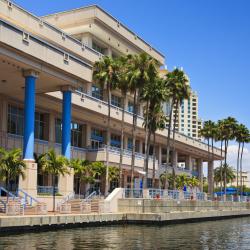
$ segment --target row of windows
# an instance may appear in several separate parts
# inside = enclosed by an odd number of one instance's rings
[[[8,108],[8,127],[7,129],[8,133],[22,136],[24,131],[24,110],[21,108],[15,106],[9,105]],[[35,127],[34,136],[36,139],[43,140],[48,140],[48,133],[45,132],[49,130],[48,127],[49,114],[45,114],[37,112],[35,114]],[[72,121],[71,126],[71,142],[72,146],[79,147],[83,147],[83,125]],[[56,118],[55,121],[55,139],[56,143],[61,143],[62,141],[62,122],[60,118]]]

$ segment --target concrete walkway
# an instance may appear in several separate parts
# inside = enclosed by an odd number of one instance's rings
[[[142,224],[148,223],[159,224],[167,224],[193,222],[197,221],[214,220],[246,216],[250,216],[250,209],[241,210],[227,211],[220,210],[200,211],[190,211],[162,213],[119,213],[97,214],[60,214],[38,215],[16,216],[0,216],[0,233],[12,232],[18,232],[42,230],[50,230],[60,228],[71,228],[75,227],[99,225],[118,224],[127,224],[131,223]]]

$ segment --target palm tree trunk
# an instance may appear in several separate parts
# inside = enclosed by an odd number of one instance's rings
[[[79,198],[80,200],[80,196],[81,184],[81,180],[79,176],[78,186],[78,190]]]
[[[123,158],[124,142],[124,126],[125,110],[125,103],[126,95],[124,95],[123,99],[122,116],[121,133],[121,143],[120,154],[119,171],[119,187],[122,187],[122,164]]]
[[[148,182],[147,184],[148,178],[148,171],[149,155],[150,145],[151,133],[151,129],[149,129],[148,134],[148,139],[147,137],[148,142],[147,147],[147,151],[145,153],[146,164],[145,164],[146,166],[145,171],[145,175],[143,185],[144,189],[147,189],[148,187]]]
[[[243,187],[242,183],[243,185],[242,178],[242,163],[243,153],[244,147],[244,143],[243,141],[242,145],[240,159],[240,194],[242,195]]]
[[[166,170],[167,172],[168,162],[169,164],[170,152],[170,138],[171,130],[172,116],[174,104],[174,102],[176,101],[172,100],[171,105],[169,119],[168,126],[168,130],[167,145],[166,163]]]
[[[177,100],[176,105],[176,111],[174,115],[173,133],[173,139],[172,154],[173,154],[174,154],[175,150],[175,134],[176,130],[175,129],[177,118],[177,108],[179,103]],[[173,180],[174,180],[173,185],[173,189],[176,189],[175,173],[174,159],[173,155],[172,156],[172,169],[173,167],[172,172],[174,177]],[[176,164],[178,165],[178,161]]]
[[[153,168],[152,183],[152,187],[155,188],[155,169],[156,157],[155,152],[156,154],[156,148],[155,150],[156,144],[156,132],[154,132],[153,137]]]
[[[222,195],[223,180],[222,182],[223,178],[222,166],[223,164],[222,158],[223,150],[223,140],[221,140],[221,144],[220,148],[221,152],[221,156],[220,167],[221,165],[220,172],[220,190]]]
[[[238,145],[238,149],[237,160],[237,166],[236,175],[236,179],[237,187],[236,185],[237,189],[237,197],[239,194],[239,167],[240,153],[241,144],[239,141]]]
[[[224,194],[226,198],[226,190],[227,176],[227,172],[226,174],[227,170],[226,172],[227,162],[227,152],[228,144],[228,140],[225,140],[225,155],[224,166],[225,164],[224,169],[225,167],[224,174]]]
[[[144,120],[146,120],[145,124],[146,122],[145,127],[145,145],[144,150],[146,158],[145,156],[144,159],[144,170],[146,173],[147,169],[148,161],[147,156],[149,155],[147,155],[148,139],[148,132],[149,134],[148,127],[148,115],[149,105],[149,101],[147,101],[146,106],[146,119]]]
[[[110,140],[110,118],[111,120],[110,114],[111,104],[110,106],[111,95],[111,91],[109,85],[108,87],[108,115],[107,132],[107,139],[106,156],[106,168],[105,185],[105,196],[107,196],[109,187],[108,173],[109,169],[108,167],[109,165],[109,156]]]
[[[55,176],[53,173],[52,177],[52,181],[53,191],[53,212],[55,212]]]
[[[135,149],[136,137],[136,133],[137,117],[137,89],[135,89],[134,94],[134,107],[133,120],[132,137],[133,142],[132,145],[132,151],[131,168],[131,189],[135,188],[134,187],[134,172],[135,156]]]

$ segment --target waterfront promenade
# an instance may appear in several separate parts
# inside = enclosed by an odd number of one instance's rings
[[[120,199],[118,202],[118,211],[114,213],[110,213],[68,214],[50,213],[46,215],[28,215],[8,216],[4,215],[0,216],[0,230],[2,233],[12,231],[17,232],[27,230],[51,230],[61,228],[67,228],[93,226],[112,224],[112,225],[119,224],[171,224],[193,222],[211,220],[215,220],[238,217],[250,216],[250,204],[247,202],[229,202],[207,201],[175,201],[144,199]]]

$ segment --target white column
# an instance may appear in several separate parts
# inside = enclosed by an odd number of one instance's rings
[[[213,197],[214,187],[214,178],[213,165],[213,161],[208,161],[208,192],[211,196],[212,197]]]
[[[173,159],[173,163],[174,167],[176,167],[178,163],[178,153],[175,149],[175,152],[174,150],[172,155]]]
[[[7,126],[8,116],[7,118],[8,114],[8,104],[5,98],[4,100],[4,97],[0,96],[0,132],[7,133]]]
[[[86,87],[85,85],[86,90],[86,94],[91,95],[92,95],[92,83],[86,83]]]
[[[52,113],[50,113],[49,116],[49,141],[51,142],[55,142],[55,115]]]
[[[192,172],[192,166],[193,164],[191,155],[187,155],[189,156],[186,156],[185,163],[185,169],[191,170]]]
[[[125,134],[124,136],[124,149],[127,150],[128,148],[128,138]]]
[[[160,144],[158,147],[158,161],[160,167],[162,164],[162,148]]]
[[[143,141],[141,140],[139,140],[139,153],[143,153]]]
[[[198,177],[200,184],[200,191],[203,192],[203,161],[202,159],[198,159],[197,161]]]
[[[86,138],[85,145],[87,147],[91,147],[91,125],[89,124],[84,125],[86,126],[85,133],[86,133],[85,138]]]

